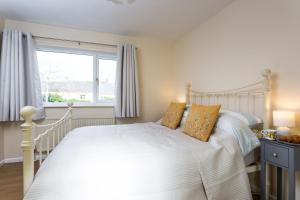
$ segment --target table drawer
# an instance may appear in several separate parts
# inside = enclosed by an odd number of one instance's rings
[[[286,167],[288,167],[288,162],[289,152],[288,148],[282,147],[277,145],[269,144],[265,144],[265,158],[266,160],[279,165]]]

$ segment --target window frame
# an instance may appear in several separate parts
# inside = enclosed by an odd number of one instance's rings
[[[63,53],[70,54],[83,55],[92,56],[93,58],[93,102],[74,102],[73,106],[76,107],[113,107],[114,105],[114,100],[112,101],[104,101],[99,99],[99,59],[108,60],[113,60],[117,61],[117,53],[100,51],[85,50],[81,49],[77,49],[61,47],[55,47],[51,46],[39,45],[36,49],[36,51],[50,52],[57,53]],[[69,103],[65,102],[43,102],[43,106],[46,107],[67,107]]]

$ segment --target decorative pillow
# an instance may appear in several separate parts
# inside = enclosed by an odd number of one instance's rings
[[[172,129],[176,129],[178,126],[181,120],[183,113],[185,109],[185,103],[176,103],[172,102],[169,106],[167,111],[162,119],[161,125],[166,126]]]
[[[189,135],[203,141],[207,142],[211,134],[213,128],[216,122],[221,105],[211,105],[207,106],[194,104],[190,108],[187,120],[184,128],[184,132]]]

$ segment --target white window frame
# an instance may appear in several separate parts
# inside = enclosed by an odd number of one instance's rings
[[[41,45],[37,47],[37,51],[51,52],[56,53],[61,53],[72,54],[83,55],[92,56],[93,58],[93,102],[74,102],[74,106],[77,107],[113,107],[114,103],[115,102],[109,101],[100,101],[99,98],[99,59],[110,60],[117,60],[117,53],[97,51],[85,50],[78,49],[66,48],[47,46],[41,46]],[[67,106],[67,102],[45,102],[43,103],[44,107],[65,107]]]

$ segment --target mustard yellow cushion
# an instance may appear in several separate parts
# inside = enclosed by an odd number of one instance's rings
[[[176,129],[180,123],[182,117],[186,104],[184,103],[176,103],[172,102],[169,106],[162,120],[161,124],[164,126],[166,126],[172,129]]]
[[[221,106],[219,105],[209,105],[209,106],[193,104],[190,109],[188,117],[184,128],[184,132],[188,135],[195,138],[199,139],[199,140],[207,142],[212,132],[212,130],[217,120],[219,111]]]

